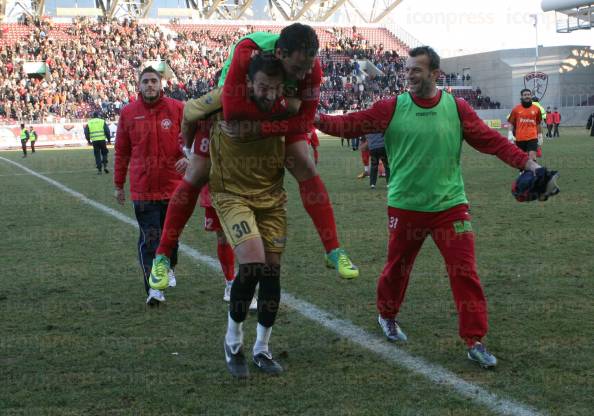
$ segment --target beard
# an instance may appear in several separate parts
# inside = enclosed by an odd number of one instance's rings
[[[251,96],[251,100],[255,103],[259,110],[263,112],[269,112],[272,110],[274,102],[272,104],[271,102],[267,100],[259,99],[252,94]]]
[[[422,79],[415,87],[412,91],[415,95],[422,98],[424,97],[428,97],[433,91],[433,84],[430,80],[426,79]]]
[[[144,101],[147,102],[152,102],[156,101],[160,94],[158,90],[157,92],[141,92],[141,95]]]
[[[532,106],[532,102],[531,100],[527,101],[522,100],[521,103],[524,108],[528,108]]]

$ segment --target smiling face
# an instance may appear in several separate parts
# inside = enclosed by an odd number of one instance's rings
[[[161,83],[160,77],[156,74],[152,72],[147,72],[142,75],[140,79],[139,91],[144,101],[148,103],[156,101],[160,97]]]
[[[436,91],[436,81],[440,73],[439,69],[430,70],[430,57],[423,54],[408,58],[405,65],[405,74],[409,89],[415,95],[421,98],[430,98],[434,96]]]
[[[268,112],[271,111],[277,99],[281,97],[283,92],[283,78],[282,74],[270,76],[263,71],[259,71],[254,74],[253,80],[248,79],[247,84],[252,99],[260,110],[264,112]]]

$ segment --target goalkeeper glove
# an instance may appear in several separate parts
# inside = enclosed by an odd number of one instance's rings
[[[508,132],[508,140],[511,142],[515,142],[515,138],[512,131],[510,129]]]

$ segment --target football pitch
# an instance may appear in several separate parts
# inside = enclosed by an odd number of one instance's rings
[[[514,414],[591,415],[594,408],[594,255],[593,185],[594,173],[594,142],[585,129],[566,129],[559,140],[545,141],[541,164],[561,172],[561,193],[545,202],[517,203],[509,191],[517,173],[492,156],[481,154],[464,144],[462,166],[476,237],[478,270],[489,302],[490,332],[484,342],[500,361],[495,369],[487,372],[465,358],[465,347],[457,335],[456,314],[443,261],[431,239],[427,239],[417,259],[399,321],[410,339],[404,346],[385,342],[376,321],[375,285],[385,259],[387,238],[385,180],[379,177],[377,190],[371,190],[367,179],[355,179],[361,169],[360,155],[334,139],[321,141],[319,170],[332,199],[341,242],[361,271],[359,279],[346,282],[324,267],[322,244],[302,206],[294,179],[287,174],[289,239],[282,267],[283,302],[271,340],[272,352],[287,371],[279,377],[263,376],[252,367],[249,381],[234,381],[226,370],[222,345],[226,324],[223,275],[212,267],[216,257],[216,237],[202,230],[203,210],[199,207],[183,234],[184,249],[176,273],[179,286],[166,291],[167,304],[157,309],[147,309],[136,247],[138,236],[131,202],[120,208],[113,196],[112,174],[97,176],[91,149],[42,150],[23,160],[20,152],[0,152],[0,216],[4,236],[0,241],[1,260],[0,415],[475,415]],[[247,353],[255,340],[256,316],[251,313],[245,325]]]

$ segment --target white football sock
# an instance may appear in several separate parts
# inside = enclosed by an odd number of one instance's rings
[[[265,353],[269,353],[269,349],[268,345],[272,330],[272,327],[265,327],[258,323],[257,328],[257,336],[256,341],[253,348],[253,352],[254,356],[258,354],[263,352]]]
[[[234,354],[239,350],[239,348],[243,343],[243,322],[239,323],[233,320],[229,313],[228,318],[228,325],[226,334],[225,339],[226,342],[231,348]]]

